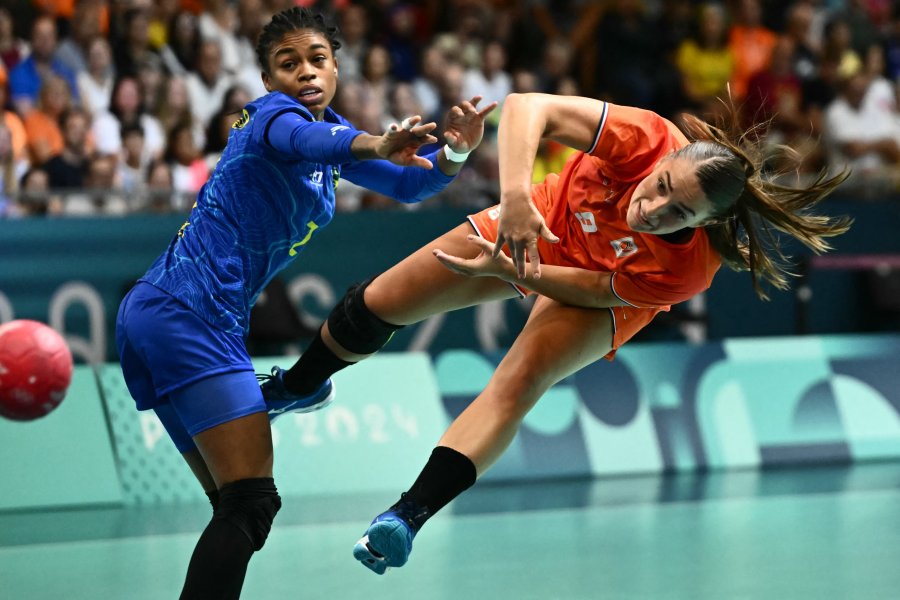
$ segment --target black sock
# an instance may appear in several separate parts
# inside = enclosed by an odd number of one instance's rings
[[[218,508],[219,502],[219,492],[216,488],[216,490],[208,491],[205,492],[208,497],[214,512]]]
[[[285,385],[288,390],[296,394],[307,395],[313,392],[327,379],[340,370],[354,363],[345,361],[339,358],[327,347],[322,339],[320,330],[309,346],[297,361],[283,376]]]
[[[239,598],[249,561],[254,552],[253,545],[245,533],[228,521],[214,516],[198,541],[190,561],[184,586],[180,600],[235,600]]]
[[[437,446],[433,451],[428,461],[409,491],[402,495],[401,501],[413,501],[421,507],[427,508],[427,515],[426,520],[475,483],[477,476],[476,468],[473,462],[463,454],[449,447]]]

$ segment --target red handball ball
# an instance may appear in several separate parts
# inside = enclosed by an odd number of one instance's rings
[[[0,416],[19,421],[33,420],[44,416],[53,410],[62,402],[72,378],[73,362],[71,352],[62,336],[50,327],[40,322],[31,320],[16,320],[0,325]]]

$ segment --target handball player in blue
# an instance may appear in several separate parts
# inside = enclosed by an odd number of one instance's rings
[[[450,108],[445,124],[446,145],[426,157],[415,154],[421,146],[436,142],[435,125],[413,115],[381,135],[364,134],[328,107],[336,92],[338,70],[336,29],[307,9],[295,7],[276,14],[259,35],[257,53],[267,94],[246,105],[231,131],[225,151],[187,219],[168,246],[123,300],[118,312],[116,339],[125,380],[139,410],[154,410],[210,498],[215,512],[192,553],[181,598],[238,599],[250,557],[263,546],[281,502],[273,477],[273,448],[268,411],[313,411],[330,401],[333,391],[329,380],[310,393],[296,395],[284,386],[283,371],[276,368],[261,389],[245,346],[250,311],[260,293],[277,273],[286,267],[334,217],[334,190],[340,177],[408,204],[429,197],[447,186],[482,139],[484,119],[497,103],[478,109],[479,96]]]

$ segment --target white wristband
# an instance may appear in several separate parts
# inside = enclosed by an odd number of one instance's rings
[[[452,162],[461,163],[465,162],[467,158],[471,151],[462,153],[456,152],[451,149],[448,144],[445,144],[443,148],[445,156],[448,160]]]

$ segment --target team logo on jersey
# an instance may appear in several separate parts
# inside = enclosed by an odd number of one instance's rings
[[[250,119],[250,115],[246,109],[242,109],[241,117],[232,124],[232,129],[241,129],[249,123]]]
[[[311,172],[310,178],[311,182],[316,185],[322,185],[323,179],[323,172],[318,169],[312,173]]]
[[[589,212],[580,212],[575,214],[576,219],[578,220],[583,230],[588,233],[596,232],[598,230],[593,213]]]
[[[615,251],[617,258],[626,257],[634,254],[639,250],[635,243],[633,237],[629,236],[623,238],[617,239],[610,242]]]
[[[349,129],[349,127],[341,125],[338,125],[331,127],[330,131],[332,136],[335,136],[338,131],[347,130]]]

